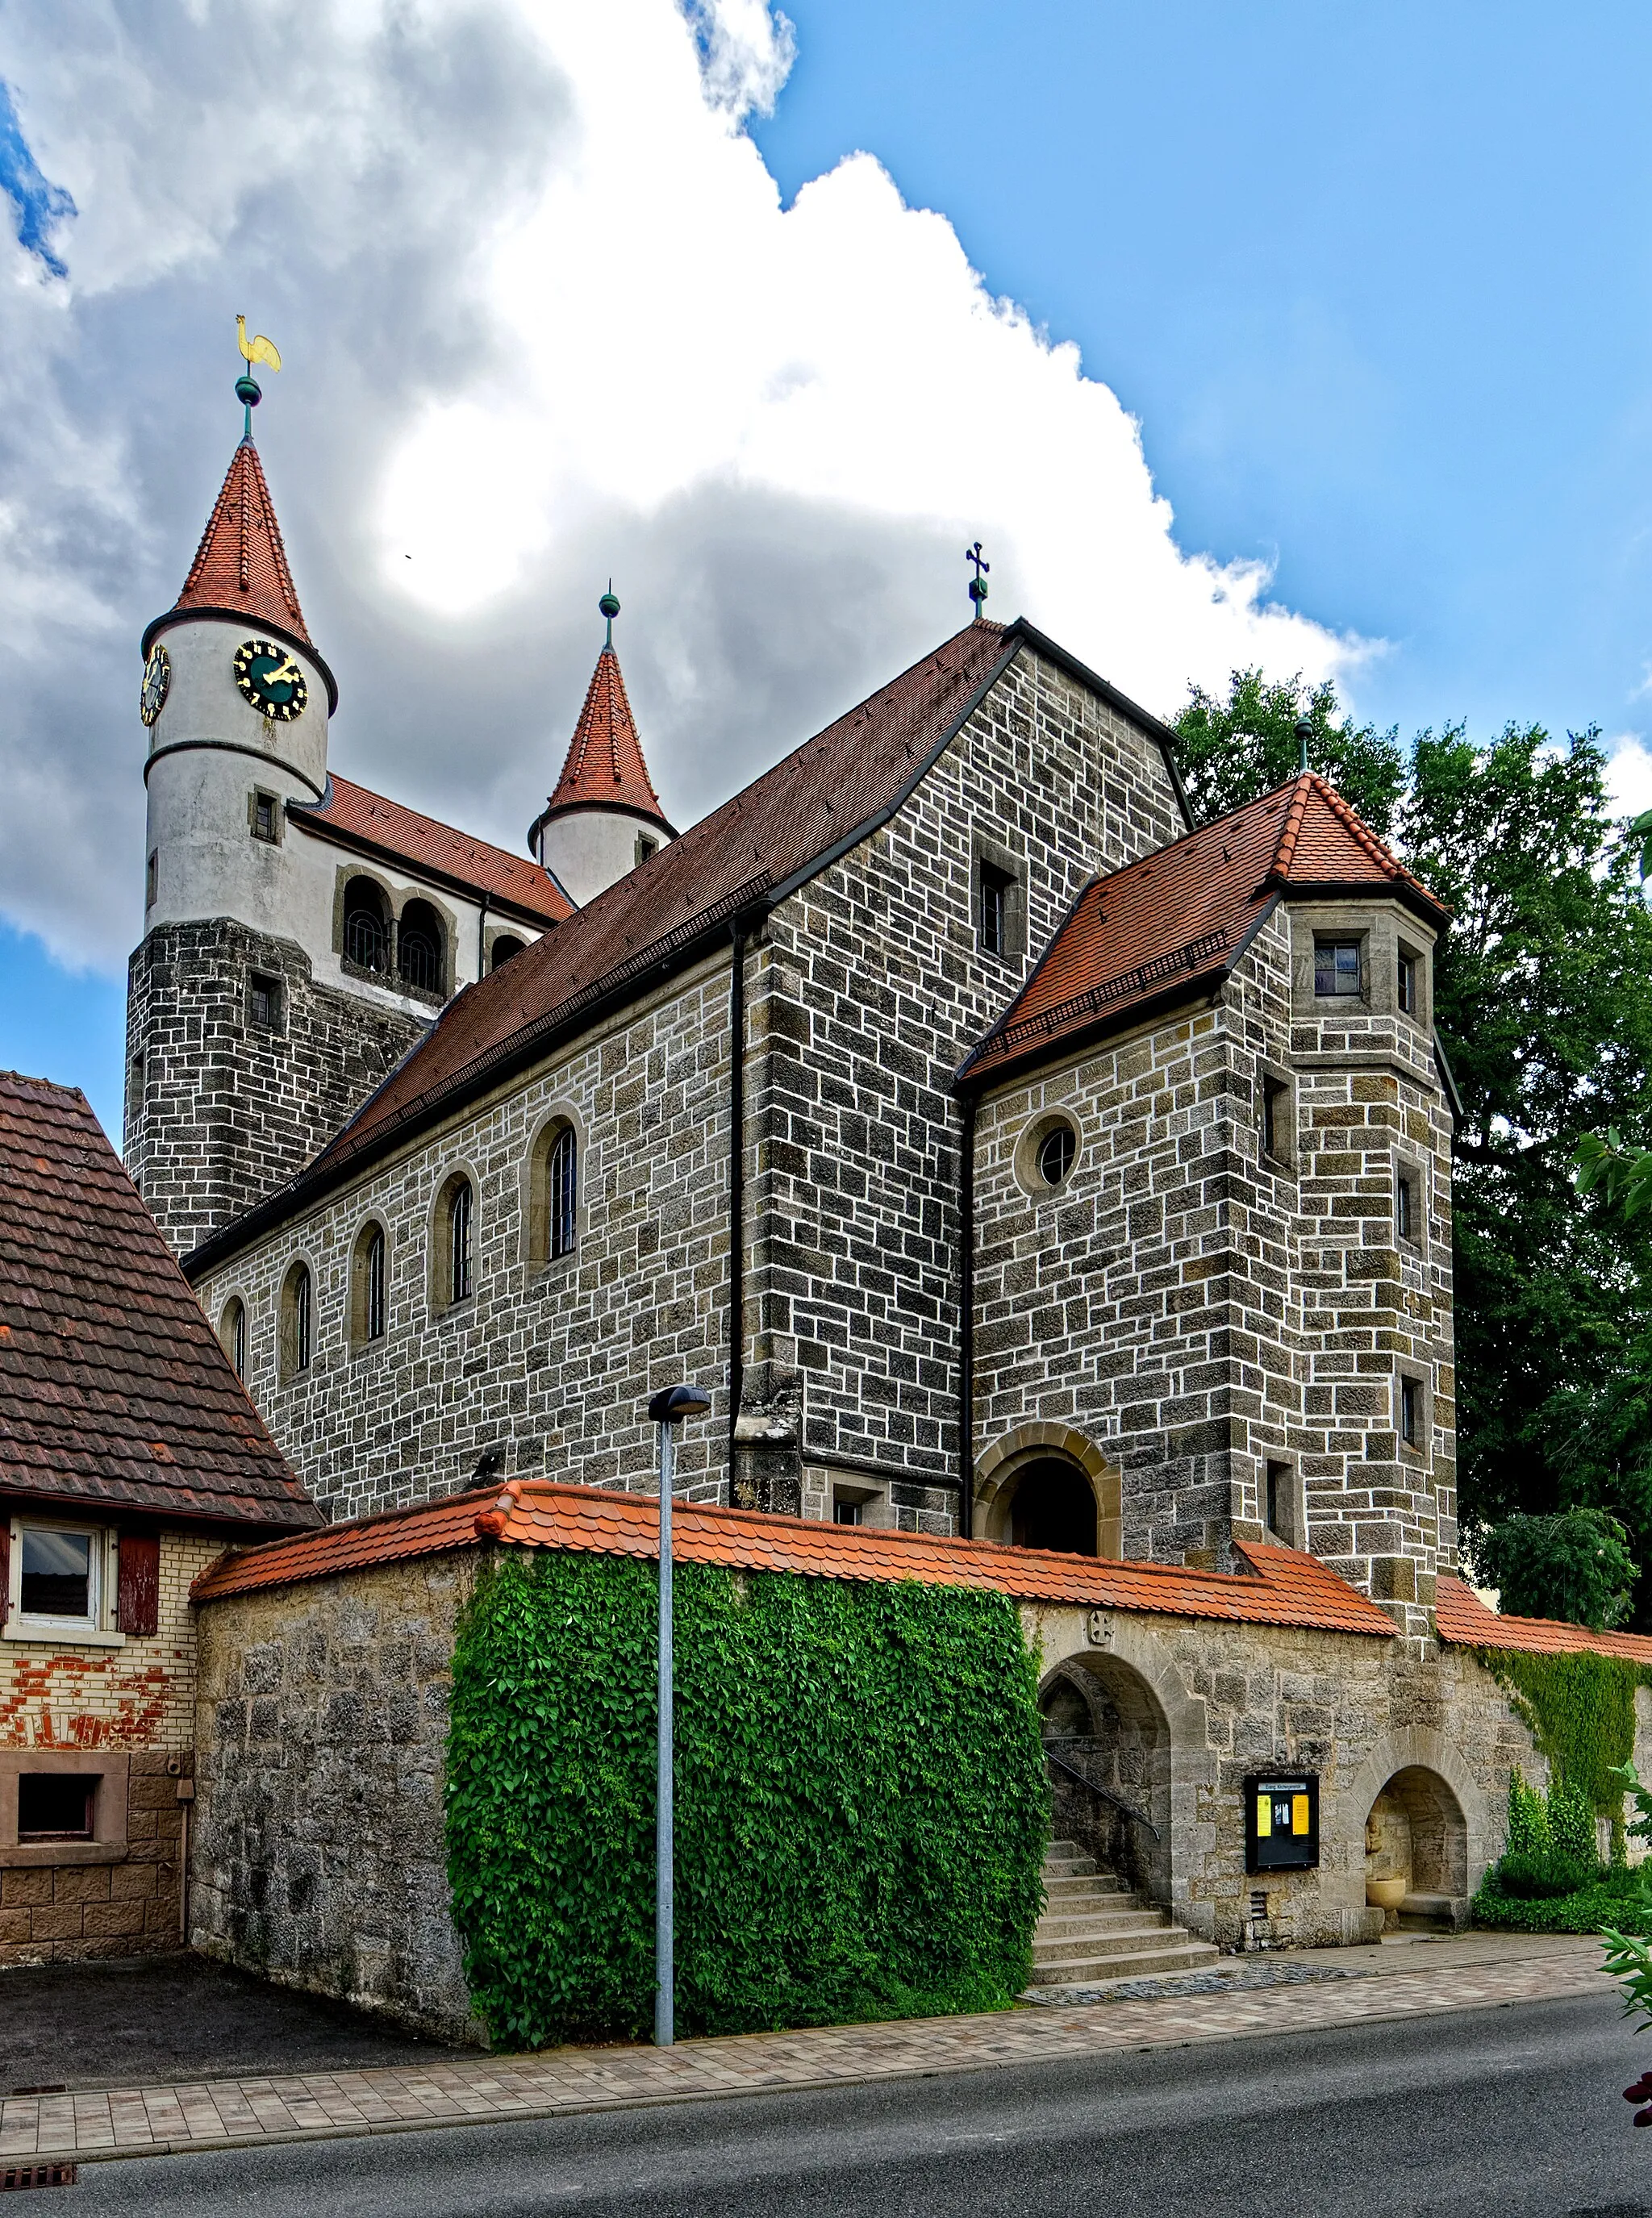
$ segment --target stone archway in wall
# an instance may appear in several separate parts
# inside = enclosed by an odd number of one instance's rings
[[[1334,1831],[1346,1846],[1362,1897],[1365,1877],[1405,1876],[1408,1883],[1407,1901],[1412,1910],[1458,1924],[1466,1919],[1469,1902],[1494,1851],[1485,1798],[1461,1751],[1435,1731],[1414,1728],[1384,1735],[1335,1804]],[[1330,1846],[1322,1811],[1321,1844]]]
[[[1112,1654],[1098,1651],[1067,1658],[1047,1675],[1040,1690],[1039,1707],[1052,1793],[1053,1837],[1072,1839],[1153,1902],[1169,1903],[1172,1893],[1171,1849],[1173,1834],[1171,1733],[1165,1711],[1146,1676]]]
[[[1121,1475],[1090,1439],[1073,1428],[1052,1422],[1022,1427],[993,1444],[980,1457],[976,1468],[973,1530],[978,1537],[1009,1545],[1050,1548],[1059,1552],[1116,1558],[1121,1552]]]

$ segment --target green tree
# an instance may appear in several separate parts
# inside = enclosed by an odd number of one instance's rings
[[[1387,837],[1405,781],[1405,765],[1396,733],[1340,720],[1334,687],[1329,682],[1310,688],[1301,677],[1270,684],[1258,668],[1233,672],[1227,699],[1220,702],[1197,685],[1177,722],[1181,770],[1196,822],[1208,821],[1276,789],[1296,773],[1299,763],[1298,722],[1305,719],[1311,726],[1309,766],[1332,782],[1375,831]]]
[[[1520,1616],[1558,1617],[1599,1630],[1619,1626],[1629,1614],[1631,1589],[1640,1569],[1628,1551],[1628,1534],[1619,1521],[1599,1509],[1574,1508],[1549,1516],[1515,1512],[1486,1530],[1478,1548],[1478,1566],[1482,1576],[1500,1589],[1502,1610]]]

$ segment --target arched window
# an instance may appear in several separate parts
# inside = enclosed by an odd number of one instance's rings
[[[239,1297],[233,1297],[226,1305],[220,1317],[220,1338],[238,1379],[245,1382],[246,1354],[246,1320],[245,1304]]]
[[[1029,1462],[1017,1478],[1010,1507],[1011,1537],[1015,1546],[1094,1557],[1097,1547],[1097,1514],[1095,1493],[1084,1471],[1062,1457],[1048,1457]]]
[[[311,1365],[313,1336],[313,1293],[311,1272],[302,1261],[293,1264],[283,1286],[280,1323],[280,1372],[283,1381],[306,1372]]]
[[[351,1312],[351,1334],[352,1343],[359,1348],[383,1337],[386,1330],[386,1291],[387,1244],[383,1228],[371,1219],[359,1230],[352,1258]]]
[[[431,903],[417,899],[408,901],[401,917],[398,938],[398,964],[402,981],[417,989],[427,992],[440,992],[444,971],[444,938],[440,917]]]
[[[557,1133],[550,1149],[547,1168],[547,1255],[553,1260],[573,1253],[577,1236],[577,1137],[572,1127],[565,1124]]]
[[[525,944],[521,939],[512,935],[504,934],[498,937],[492,945],[491,968],[495,970],[523,951]]]
[[[344,898],[343,945],[345,959],[358,967],[374,972],[386,972],[389,967],[389,939],[388,913],[382,890],[370,879],[358,876],[346,883]]]
[[[448,1180],[439,1198],[435,1220],[434,1293],[438,1306],[446,1308],[469,1299],[475,1286],[474,1191],[469,1177],[461,1172]]]

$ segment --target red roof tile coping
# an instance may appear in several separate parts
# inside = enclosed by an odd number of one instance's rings
[[[1599,1633],[1568,1622],[1501,1614],[1487,1607],[1463,1580],[1442,1574],[1437,1581],[1437,1621],[1439,1638],[1449,1644],[1543,1654],[1594,1652],[1652,1666],[1652,1638],[1618,1633]]]
[[[320,1523],[320,1517],[277,1450],[149,1214],[81,1093],[3,1072],[0,1078],[0,1492],[78,1511],[123,1509],[165,1518],[283,1530]]]
[[[565,811],[586,808],[624,809],[658,823],[669,837],[675,830],[666,819],[646,766],[618,657],[612,646],[606,646],[599,654],[560,778],[540,822]]]
[[[1281,1547],[1246,1546],[1249,1574],[1223,1574],[1180,1567],[1105,1560],[685,1503],[674,1507],[674,1558],[680,1561],[855,1581],[909,1581],[999,1592],[1022,1599],[1222,1620],[1296,1626],[1389,1638],[1395,1626],[1383,1612],[1314,1558]],[[227,1557],[196,1580],[192,1594],[199,1602],[497,1540],[507,1545],[654,1560],[658,1553],[658,1506],[651,1496],[541,1481],[511,1481],[498,1492],[475,1492]]]
[[[310,644],[276,518],[256,446],[246,437],[237,446],[175,609],[206,608],[244,612],[250,619],[262,619]]]
[[[414,870],[451,880],[551,925],[573,915],[575,908],[548,871],[530,858],[502,850],[334,775],[321,803],[292,805],[290,814],[306,830],[402,861]]]
[[[1218,993],[1275,900],[1294,888],[1317,892],[1391,890],[1444,925],[1445,912],[1324,779],[1311,772],[1092,883],[1081,894],[1020,994],[963,1066],[961,1076],[981,1080],[1047,1054],[1053,1046],[1089,1036],[1162,1007]]]

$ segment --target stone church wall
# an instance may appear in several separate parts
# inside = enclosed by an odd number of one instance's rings
[[[127,1016],[126,1166],[179,1259],[297,1174],[345,1123],[426,1027],[417,1019],[316,982],[308,957],[291,941],[269,938],[227,920],[158,926],[130,957]],[[255,1021],[254,979],[273,980],[277,988],[272,1024]]]

